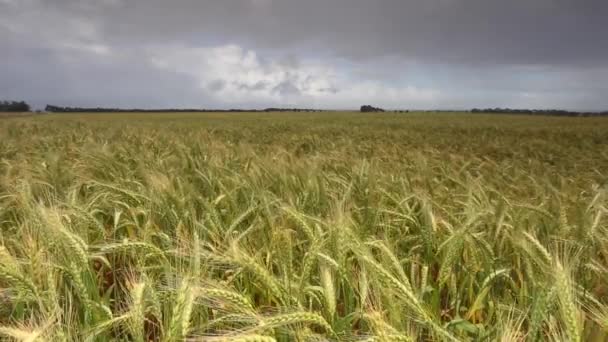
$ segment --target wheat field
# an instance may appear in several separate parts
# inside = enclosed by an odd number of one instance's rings
[[[570,341],[606,341],[608,333],[608,120],[597,118],[569,118],[431,113],[388,114],[330,113],[210,114],[70,114],[0,119],[0,341]]]

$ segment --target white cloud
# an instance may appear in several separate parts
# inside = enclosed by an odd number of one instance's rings
[[[75,41],[65,41],[60,43],[61,47],[62,47],[79,51],[84,52],[105,56],[111,55],[111,49],[109,46],[102,44],[90,43],[86,43]]]
[[[333,95],[327,95],[323,97],[323,103],[328,103],[335,108],[353,108],[365,104],[379,105],[391,109],[420,108],[430,108],[434,107],[442,94],[437,89],[428,89],[411,86],[390,86],[377,81],[361,81],[349,84],[345,90]]]
[[[195,48],[179,46],[148,49],[151,63],[158,68],[188,75],[196,79],[200,89],[209,92],[218,102],[233,103],[235,99],[242,103],[311,107],[352,108],[365,103],[380,104],[391,107],[398,107],[406,103],[413,103],[420,106],[429,105],[437,95],[437,91],[409,86],[388,86],[378,81],[353,80],[349,75],[328,63],[310,60],[300,60],[294,57],[272,59],[262,58],[254,51],[244,49],[236,44],[205,48]]]

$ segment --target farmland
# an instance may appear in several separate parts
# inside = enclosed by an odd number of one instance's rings
[[[608,336],[608,120],[602,118],[569,118],[447,113],[370,114],[351,113],[58,114],[0,119],[0,338],[23,341],[462,341],[474,340],[535,341],[604,341]]]

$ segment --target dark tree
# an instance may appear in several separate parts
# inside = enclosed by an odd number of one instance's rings
[[[0,112],[29,112],[31,108],[30,107],[26,102],[22,101],[16,102],[18,101],[0,101]]]
[[[360,111],[363,112],[384,112],[384,110],[380,108],[374,107],[370,105],[362,105]]]

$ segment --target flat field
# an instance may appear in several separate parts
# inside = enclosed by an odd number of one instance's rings
[[[341,113],[58,114],[0,119],[0,338],[23,341],[455,341],[583,341],[605,341],[608,334],[608,119],[430,113],[384,114]]]

